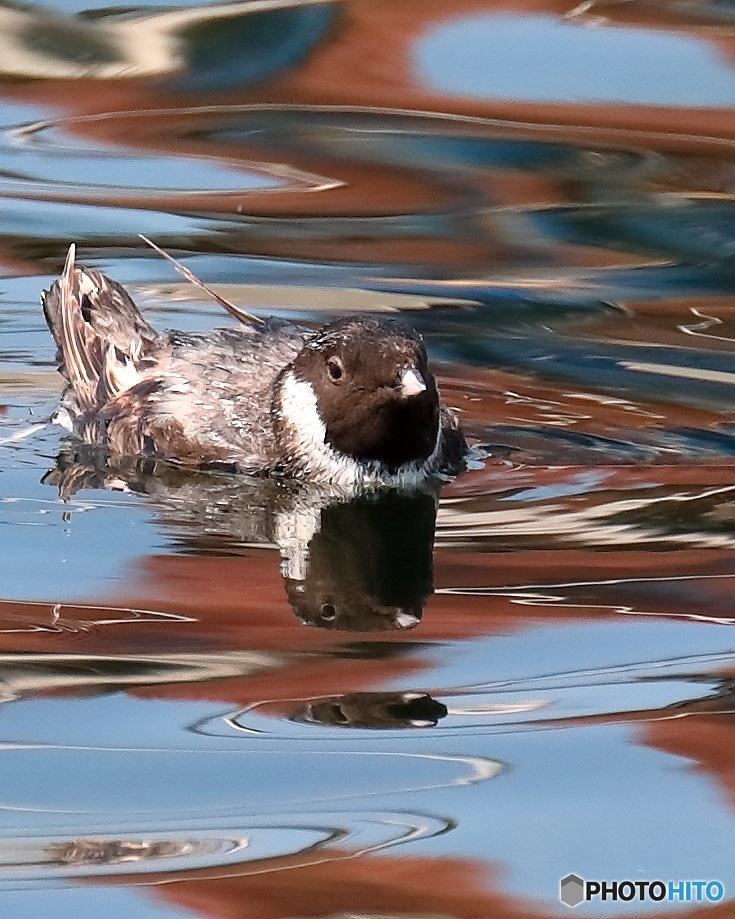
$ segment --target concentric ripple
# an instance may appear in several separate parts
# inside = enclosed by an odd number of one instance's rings
[[[442,834],[451,828],[446,820],[432,815],[382,812],[364,813],[347,811],[334,813],[316,812],[307,817],[297,816],[281,824],[264,818],[216,831],[181,828],[173,832],[150,830],[139,835],[130,833],[123,835],[93,833],[80,836],[47,835],[6,838],[0,844],[0,890],[57,882],[127,877],[129,883],[138,877],[137,883],[149,883],[157,876],[183,871],[216,872],[217,876],[236,874],[243,875],[278,869],[281,861],[287,859],[291,868],[317,861],[324,862],[382,850],[410,841]]]

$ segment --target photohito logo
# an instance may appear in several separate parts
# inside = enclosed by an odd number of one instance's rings
[[[718,902],[724,898],[724,885],[718,880],[682,880],[678,881],[644,880],[633,881],[629,880],[613,881],[585,880],[575,874],[569,874],[560,881],[560,901],[570,907],[575,907],[584,902],[597,901],[651,901],[658,902],[662,901],[687,903],[696,902]]]

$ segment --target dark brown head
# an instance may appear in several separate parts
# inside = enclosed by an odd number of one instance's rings
[[[436,383],[428,367],[426,351],[421,336],[397,320],[360,317],[339,320],[328,325],[309,340],[294,362],[293,370],[296,380],[310,385],[314,395],[319,418],[325,429],[324,440],[334,451],[360,460],[378,460],[392,470],[410,462],[426,460],[434,451],[437,440],[440,411]]]

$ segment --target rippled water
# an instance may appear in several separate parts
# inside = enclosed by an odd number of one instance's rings
[[[0,14],[0,912],[13,919],[90,914],[143,919],[541,917],[561,916],[558,881],[571,871],[589,879],[719,879],[727,891],[720,905],[622,902],[580,906],[577,915],[730,916],[735,908],[735,720],[733,628],[735,621],[735,204],[735,5],[717,0],[542,3],[411,0],[240,0],[219,4],[99,6],[60,0],[47,6],[6,3]],[[54,427],[32,427],[51,413],[61,388],[38,300],[75,240],[80,259],[126,284],[156,326],[202,330],[231,321],[138,238],[142,232],[171,251],[217,290],[249,310],[318,322],[352,310],[402,310],[427,339],[446,401],[460,412],[477,459],[435,504],[429,495],[341,503],[308,489],[81,457]]]

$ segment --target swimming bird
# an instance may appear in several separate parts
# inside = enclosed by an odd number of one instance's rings
[[[146,321],[125,289],[96,269],[77,267],[72,244],[61,276],[41,298],[46,320],[57,347],[58,368],[67,382],[55,419],[87,443],[104,445],[112,454],[151,456],[188,467],[219,468],[250,474],[281,475],[350,488],[364,486],[417,486],[430,479],[460,472],[466,444],[456,417],[441,402],[421,336],[396,319],[361,316],[341,318],[315,330],[286,320],[255,318],[224,302],[242,323],[202,334],[174,331],[158,332]]]

